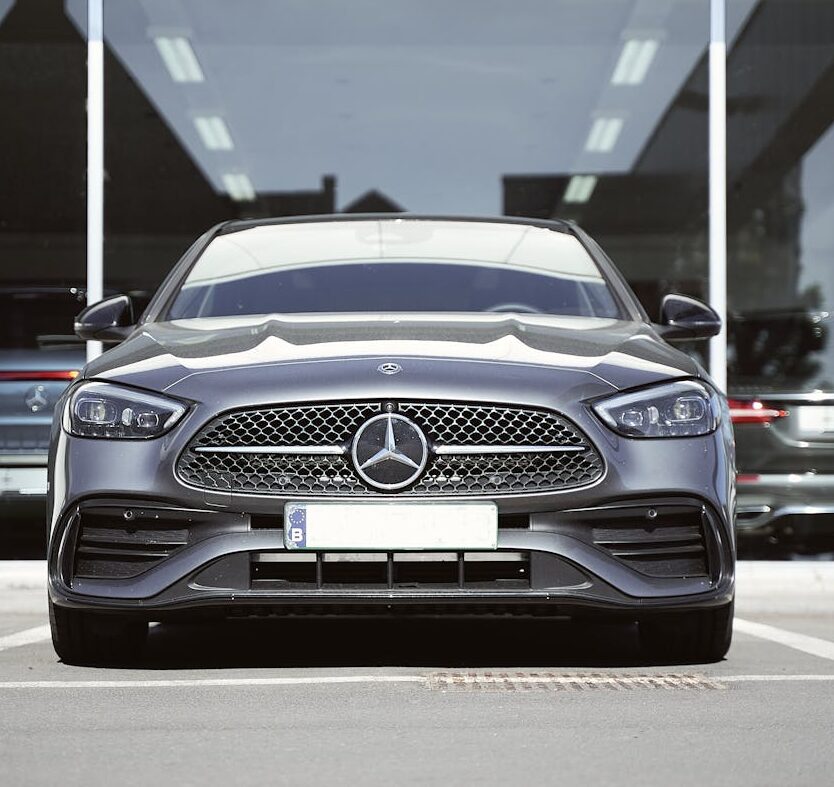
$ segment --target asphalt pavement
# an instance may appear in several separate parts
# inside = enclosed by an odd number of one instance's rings
[[[289,784],[542,784],[830,785],[834,716],[834,563],[749,563],[740,566],[736,633],[729,657],[717,664],[648,664],[641,660],[634,626],[532,621],[233,621],[217,625],[153,626],[146,655],[131,670],[69,667],[59,662],[48,639],[42,562],[0,562],[0,780],[4,784]]]

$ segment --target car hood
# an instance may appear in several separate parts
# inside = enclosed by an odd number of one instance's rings
[[[84,377],[112,380],[161,391],[176,388],[179,395],[190,396],[211,383],[207,375],[290,365],[296,376],[315,364],[317,377],[324,363],[362,359],[366,367],[368,359],[475,362],[493,368],[496,374],[521,364],[546,369],[561,369],[589,375],[616,390],[672,378],[703,375],[703,371],[692,359],[661,341],[649,326],[638,322],[594,318],[491,314],[315,315],[204,318],[141,325],[129,339],[86,366]]]

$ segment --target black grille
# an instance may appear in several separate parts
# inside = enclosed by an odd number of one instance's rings
[[[642,510],[622,511],[609,515],[608,521],[593,527],[592,534],[594,543],[639,572],[653,577],[695,577],[708,575],[707,549],[704,536],[703,513],[699,508],[680,506],[660,506]]]
[[[193,442],[191,446],[249,446],[258,445],[280,446],[337,445],[348,441],[363,422],[380,411],[380,403],[350,403],[346,404],[328,404],[248,410],[234,412],[212,421]]]
[[[392,402],[397,411],[417,423],[425,432],[432,446],[526,448],[538,446],[583,449],[566,452],[543,451],[535,452],[431,454],[425,472],[414,485],[396,494],[430,496],[491,494],[496,495],[559,490],[590,484],[603,474],[602,460],[578,428],[552,411],[468,404]],[[367,419],[383,411],[384,402],[361,402],[266,408],[229,413],[209,423],[189,445],[177,464],[181,480],[198,487],[250,494],[350,496],[378,496],[384,494],[365,485],[355,473],[347,455],[320,455],[223,452],[222,448],[335,446],[347,449],[357,429]]]
[[[303,554],[282,552],[253,554],[251,558],[251,585],[253,589],[291,590],[296,589],[343,589],[348,590],[371,589],[407,590],[425,588],[454,590],[458,589],[509,590],[530,588],[530,554],[526,552],[499,552],[492,553],[424,553],[333,554],[327,553]]]
[[[578,446],[586,444],[585,439],[575,427],[553,413],[531,409],[462,404],[405,402],[399,406],[399,412],[410,418],[423,427],[430,439],[440,444],[471,445],[534,446],[538,445],[557,446]]]

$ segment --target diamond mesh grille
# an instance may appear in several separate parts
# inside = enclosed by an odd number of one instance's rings
[[[420,496],[499,495],[553,491],[590,484],[603,474],[602,460],[577,427],[551,412],[530,409],[454,403],[402,402],[396,410],[416,422],[434,445],[523,447],[536,446],[559,446],[582,447],[585,451],[482,454],[431,455],[426,470],[413,486],[393,494]],[[367,487],[355,474],[349,456],[216,452],[198,452],[195,448],[298,446],[348,446],[361,423],[382,411],[381,402],[360,402],[265,408],[230,413],[212,421],[194,439],[178,461],[179,478],[193,486],[248,494],[332,496],[348,495],[378,497],[387,494]]]
[[[405,402],[399,406],[399,412],[415,421],[422,427],[430,439],[440,444],[522,446],[538,445],[557,446],[585,445],[584,439],[577,429],[552,413],[529,409],[463,404]]]
[[[198,436],[192,446],[251,446],[336,445],[348,441],[363,422],[380,411],[380,403],[326,404],[238,411],[219,418],[209,424]]]

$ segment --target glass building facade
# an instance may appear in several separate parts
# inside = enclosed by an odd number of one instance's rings
[[[397,211],[574,218],[601,242],[654,316],[667,291],[708,298],[709,216],[708,71],[709,3],[701,0],[362,0],[104,0],[105,82],[104,286],[117,291],[153,290],[193,238],[214,223],[230,218],[340,212]],[[834,354],[829,316],[834,300],[834,0],[727,0],[729,390],[834,390]],[[0,281],[84,285],[86,252],[86,1],[80,0],[0,0],[0,151]]]

